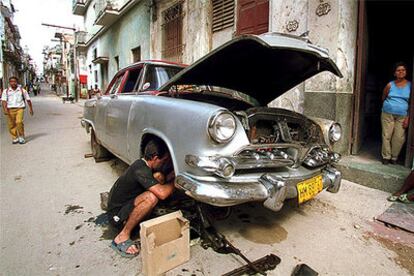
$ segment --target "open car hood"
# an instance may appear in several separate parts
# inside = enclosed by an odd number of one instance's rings
[[[278,33],[268,33],[259,36],[253,35],[243,35],[232,40],[217,48],[177,74],[159,89],[163,91],[169,90],[174,85],[211,85],[231,89],[244,93],[257,99],[261,105],[265,105],[288,90],[309,78],[323,71],[329,71],[342,78],[341,73],[333,61],[329,58],[327,50],[314,45],[304,38]]]

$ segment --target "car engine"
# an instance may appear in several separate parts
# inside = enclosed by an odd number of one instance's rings
[[[252,144],[266,144],[289,143],[298,143],[302,145],[308,145],[322,143],[323,139],[322,131],[318,125],[309,119],[302,115],[288,110],[273,108],[266,108],[261,107],[248,109],[244,112],[236,112],[237,115],[242,122],[248,135],[249,139]]]

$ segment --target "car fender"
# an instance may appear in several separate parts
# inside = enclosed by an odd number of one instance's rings
[[[208,134],[208,124],[211,117],[223,108],[215,105],[194,101],[158,96],[144,95],[146,96],[137,96],[136,100],[132,103],[129,113],[127,136],[128,150],[128,159],[132,161],[141,157],[140,147],[142,138],[147,132],[157,136],[165,141],[171,153],[176,173],[187,171],[192,169],[185,162],[185,155],[189,154],[201,156],[228,155],[233,155],[241,148],[249,144],[247,136],[239,120],[236,117],[236,132],[232,140],[226,143],[218,144],[212,141]]]

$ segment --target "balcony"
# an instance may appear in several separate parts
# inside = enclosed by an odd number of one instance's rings
[[[115,1],[105,0],[97,0],[95,5],[95,9],[96,19],[94,23],[96,25],[104,26],[108,26],[115,22],[118,18],[119,16],[119,12]]]
[[[77,52],[81,53],[85,53],[87,49],[87,37],[88,33],[84,31],[76,31],[75,34],[75,47]]]
[[[93,61],[92,59],[92,63],[96,64],[100,64],[103,65],[108,63],[109,62],[109,58],[105,56],[100,56],[96,57]]]
[[[83,16],[86,12],[88,5],[90,1],[91,0],[73,0],[72,12],[74,15],[78,15]]]

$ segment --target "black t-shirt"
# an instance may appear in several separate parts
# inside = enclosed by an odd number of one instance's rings
[[[154,179],[152,170],[150,169],[144,161],[140,159],[136,161],[120,176],[111,189],[109,194],[108,203],[108,210],[110,211],[117,208],[120,208],[124,205],[131,200],[135,198],[140,194],[147,190],[154,185],[159,183],[156,179]]]

